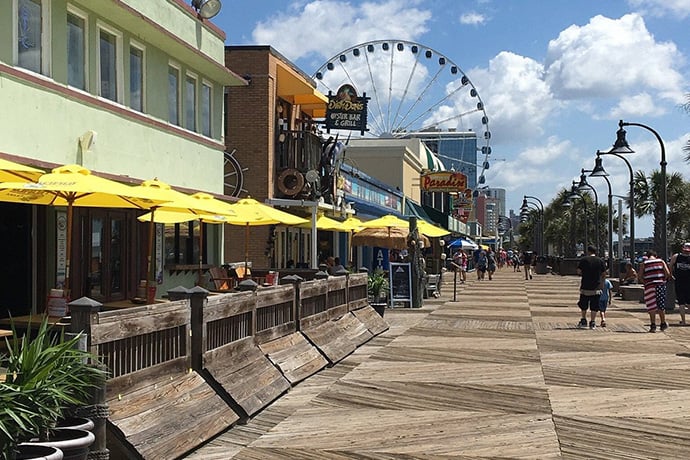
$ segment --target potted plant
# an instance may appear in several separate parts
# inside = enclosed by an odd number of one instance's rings
[[[383,270],[377,269],[369,275],[367,286],[370,299],[370,303],[375,310],[383,317],[387,305],[387,301],[389,286],[388,278]]]
[[[13,336],[7,340],[7,354],[0,357],[0,366],[4,372],[4,381],[0,393],[0,405],[4,410],[0,411],[0,454],[4,460],[14,458],[18,445],[23,442],[38,441],[50,441],[56,437],[55,425],[58,419],[63,416],[68,408],[88,404],[92,389],[103,382],[105,375],[102,370],[91,364],[94,359],[90,354],[75,347],[80,339],[78,335],[69,339],[51,329],[45,319],[32,339],[30,330],[20,335],[13,325]],[[93,442],[93,434],[89,434],[90,442]]]

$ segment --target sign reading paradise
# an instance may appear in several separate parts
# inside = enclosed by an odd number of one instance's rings
[[[420,175],[420,186],[421,190],[429,192],[447,192],[464,193],[467,188],[467,176],[459,172],[447,171],[442,171],[440,172],[431,172]]]
[[[359,98],[355,89],[352,85],[345,84],[338,89],[335,96],[329,91],[328,97],[329,101],[327,106],[326,115],[326,129],[329,134],[331,129],[359,130],[361,134],[368,130],[367,125],[367,106],[369,98],[367,98],[365,93]]]

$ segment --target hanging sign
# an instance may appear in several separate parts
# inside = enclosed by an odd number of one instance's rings
[[[467,176],[461,173],[452,171],[443,171],[439,172],[431,172],[420,175],[420,186],[421,190],[429,192],[452,192],[461,193],[465,191],[467,187]]]
[[[326,115],[326,129],[329,134],[331,129],[358,130],[363,134],[368,131],[367,124],[367,105],[369,100],[364,92],[362,97],[357,96],[356,89],[351,85],[345,84],[338,89],[335,96],[329,91],[328,97],[329,101],[327,106]]]

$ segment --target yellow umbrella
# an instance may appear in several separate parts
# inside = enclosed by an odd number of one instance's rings
[[[71,251],[71,240],[73,216],[73,206],[109,208],[133,208],[148,209],[162,202],[151,194],[120,183],[92,175],[88,169],[78,165],[66,165],[54,169],[49,173],[41,175],[36,183],[18,183],[14,182],[0,183],[0,201],[47,205],[67,206],[67,234],[64,290],[69,291],[69,282]]]
[[[342,227],[342,223],[334,219],[328,217],[324,215],[319,215],[316,221],[316,228],[321,230],[342,231],[346,231]],[[303,228],[311,228],[311,223],[309,220],[307,223],[298,225],[298,227]]]
[[[211,222],[214,214],[222,212],[226,215],[234,213],[228,208],[229,204],[215,198],[209,194],[201,192],[190,195],[174,190],[170,185],[157,179],[148,180],[133,188],[153,196],[162,201],[160,204],[151,207],[151,216],[146,215],[139,218],[140,221],[150,222],[148,240],[147,263],[147,292],[152,288],[155,277],[155,269],[153,264],[154,250],[154,223],[176,223],[199,219],[202,214],[206,217],[203,222]],[[170,214],[164,215],[160,213],[175,211],[181,213],[174,216]],[[203,236],[200,230],[200,246],[203,242]],[[184,213],[188,213],[192,216],[184,219]],[[200,271],[202,263],[202,255],[200,250]]]
[[[227,223],[234,225],[241,225],[245,226],[245,273],[247,272],[248,262],[248,252],[249,226],[261,226],[274,224],[297,225],[305,224],[311,222],[307,220],[286,212],[284,212],[250,198],[244,198],[230,205],[231,209],[236,212],[236,216],[228,216]]]
[[[199,263],[198,284],[201,284],[203,257],[201,248],[203,247],[203,223],[217,224],[226,223],[226,216],[197,213],[190,211],[157,209],[136,218],[142,222],[150,222],[152,229],[154,223],[173,224],[196,220],[200,220],[199,231]],[[147,282],[147,288],[151,288],[155,277],[152,271],[152,266],[149,264],[149,279]],[[151,265],[152,252],[150,249],[149,254],[149,262]],[[152,244],[153,235],[151,231],[150,238]]]
[[[340,225],[343,230],[352,231],[359,231],[362,227],[363,221],[358,218],[354,216],[351,216],[341,223]]]
[[[353,261],[354,259],[352,251],[352,242],[353,232],[359,231],[363,229],[362,225],[363,221],[354,216],[351,216],[341,223],[341,227],[343,230],[348,232],[348,247],[347,252],[349,261]]]
[[[366,228],[409,228],[409,222],[390,214],[382,217],[364,222],[361,225],[361,227]]]
[[[420,232],[428,237],[439,237],[449,235],[451,232],[440,227],[431,224],[425,220],[419,219],[418,222],[418,228]]]
[[[38,169],[0,158],[0,182],[23,180],[28,181],[34,181],[44,174],[44,171]]]

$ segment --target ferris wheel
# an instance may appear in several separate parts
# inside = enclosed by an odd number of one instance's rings
[[[485,182],[485,171],[489,168],[490,140],[489,120],[482,100],[476,88],[465,73],[450,59],[437,51],[418,43],[401,40],[378,40],[358,44],[338,53],[325,62],[312,76],[321,92],[335,94],[341,86],[349,84],[357,90],[358,95],[369,98],[367,108],[368,130],[364,137],[408,137],[414,133],[445,132],[474,132],[478,154],[483,157],[477,164],[479,185]]]

